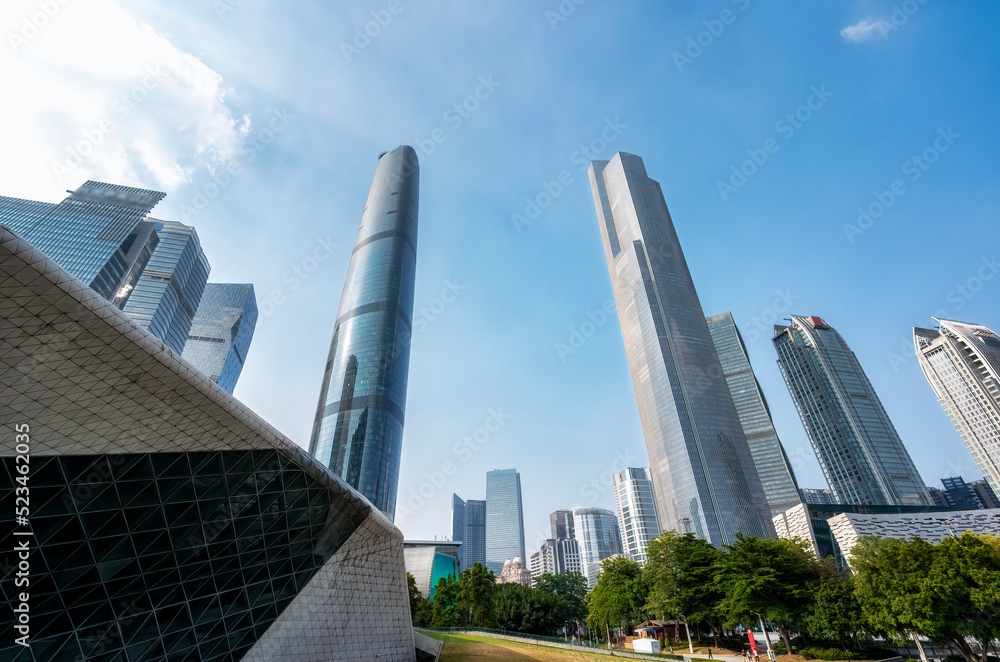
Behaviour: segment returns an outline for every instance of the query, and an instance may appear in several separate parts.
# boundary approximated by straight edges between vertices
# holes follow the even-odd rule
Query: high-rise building
[[[809,504],[814,504],[818,505],[825,504],[835,504],[836,500],[831,490],[819,488],[800,488],[798,491],[802,502]]]
[[[986,509],[1000,508],[1000,500],[989,484],[986,480],[969,481],[968,485],[975,493],[977,497]]]
[[[395,511],[405,405],[414,290],[418,211],[419,167],[415,151],[407,145],[380,155],[361,221],[337,315],[310,442],[310,453],[392,518]]]
[[[499,576],[506,560],[518,557],[522,559],[528,558],[525,552],[525,545],[520,477],[516,469],[488,471],[486,477],[486,567]]]
[[[941,478],[941,481],[945,489],[946,499],[951,507],[958,508],[965,510],[980,509],[984,507],[974,490],[967,484],[961,476]]]
[[[732,542],[736,531],[768,538],[775,534],[769,508],[692,279],[659,184],[648,177],[641,157],[619,151],[610,161],[592,161],[588,170],[651,469],[661,523],[665,529],[690,530],[715,545]]]
[[[937,318],[933,318],[941,325],[938,330],[914,328],[914,341],[918,360],[940,403],[983,474],[995,493],[1000,494],[1000,337],[985,326]]]
[[[776,326],[773,342],[778,354],[778,364],[814,449],[825,477],[838,504],[918,506],[931,503],[922,479],[856,357],[842,337],[833,327],[817,316],[791,316],[789,326]]]
[[[482,500],[462,500],[457,494],[453,494],[452,517],[452,540],[463,543],[458,551],[461,569],[471,568],[478,562],[485,565],[485,537],[486,502]]]
[[[927,490],[932,504],[936,507],[949,508],[950,504],[947,493],[945,490],[931,486],[927,486]]]
[[[596,585],[600,561],[611,556],[622,554],[621,539],[616,514],[608,510],[590,507],[573,507],[575,535],[579,550],[581,567],[591,587]]]
[[[784,449],[775,430],[767,402],[751,366],[746,346],[730,311],[707,318],[708,326],[720,360],[729,389],[734,401],[772,516],[801,503],[795,477]]]
[[[574,539],[548,539],[544,541],[539,551],[531,554],[531,572],[533,581],[545,573],[551,574],[582,573],[581,562],[578,542]]]
[[[253,335],[258,314],[253,286],[249,284],[207,283],[189,332],[182,357],[228,392],[232,394],[242,370]]]
[[[157,244],[156,223],[144,221],[149,211],[166,195],[160,192],[93,181],[87,181],[58,204],[0,197],[0,221],[89,287],[122,309]]]
[[[571,510],[557,510],[550,514],[550,518],[551,534],[553,539],[568,539],[574,537],[574,530],[573,519]]]
[[[661,531],[649,468],[627,468],[613,475],[613,482],[618,512],[618,519],[622,545],[624,554],[643,566],[647,559],[646,551],[650,540],[659,535]]]

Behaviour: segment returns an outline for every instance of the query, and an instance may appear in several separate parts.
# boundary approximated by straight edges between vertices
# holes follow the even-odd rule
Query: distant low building
[[[417,588],[425,598],[432,599],[438,582],[442,578],[452,576],[457,578],[459,565],[458,550],[462,543],[450,541],[404,541],[404,558],[407,573],[413,575]]]
[[[990,485],[985,479],[969,482],[968,485],[976,494],[983,506],[988,509],[1000,508],[1000,499]]]
[[[836,502],[832,491],[828,489],[816,488],[800,488],[798,491],[804,503],[811,504],[835,504]]]
[[[531,571],[527,569],[519,556],[515,556],[513,560],[508,558],[503,565],[501,573],[497,580],[498,584],[510,584],[515,583],[530,586],[532,582],[532,575]]]

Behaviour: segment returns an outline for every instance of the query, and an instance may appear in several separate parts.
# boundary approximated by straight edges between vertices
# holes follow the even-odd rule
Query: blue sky
[[[614,506],[609,472],[647,461],[617,318],[598,314],[612,293],[585,169],[587,153],[603,159],[622,149],[643,156],[649,174],[661,183],[706,314],[732,311],[748,342],[751,358],[802,486],[826,486],[776,365],[770,326],[788,313],[823,316],[851,343],[928,485],[947,475],[981,477],[912,357],[911,328],[939,315],[1000,327],[1000,196],[998,192],[998,4],[938,1],[814,3],[710,2],[378,2],[148,1],[76,0],[38,17],[43,3],[28,0],[5,6],[0,71],[16,104],[4,104],[2,194],[56,201],[88,177],[168,191],[154,215],[195,225],[212,265],[211,281],[254,283],[262,315],[236,395],[293,440],[306,446],[350,251],[379,152],[406,142],[421,151],[421,190],[415,318],[426,320],[412,347],[397,521],[408,538],[450,534],[450,493],[482,499],[489,469],[516,467],[521,473],[529,549],[546,534],[549,511],[576,505]],[[474,451],[455,447],[493,416],[504,422]],[[557,351],[590,318],[594,333],[572,354]],[[531,202],[544,205],[529,225],[516,220]],[[859,220],[858,208],[872,209],[877,218]]]

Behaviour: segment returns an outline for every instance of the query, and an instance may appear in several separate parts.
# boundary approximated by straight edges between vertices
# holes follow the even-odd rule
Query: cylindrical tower
[[[405,404],[414,289],[418,211],[419,168],[416,152],[407,145],[380,155],[351,258],[331,342],[310,443],[310,453],[344,479],[391,518],[395,508]]]

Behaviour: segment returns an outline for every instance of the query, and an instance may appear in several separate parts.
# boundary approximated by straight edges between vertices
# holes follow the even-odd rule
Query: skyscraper
[[[778,364],[828,483],[838,504],[875,505],[931,505],[924,483],[855,355],[838,332],[821,318],[814,316],[791,316],[789,326],[776,326],[773,342],[778,354]]]
[[[486,502],[482,500],[462,500],[457,494],[453,494],[452,517],[453,521],[452,530],[452,540],[463,544],[458,551],[461,569],[472,568],[477,562],[485,565],[485,537]]]
[[[258,314],[254,290],[252,284],[207,283],[189,332],[182,357],[212,379],[228,392],[232,393],[242,370],[253,335]]]
[[[967,484],[973,491],[985,509],[1000,508],[1000,501],[988,482],[985,480],[971,481]]]
[[[182,353],[208,278],[210,267],[194,228],[178,222],[158,221],[163,227],[157,231],[159,242],[123,308],[137,323],[148,329],[178,354]]]
[[[520,477],[516,469],[488,471],[486,475],[486,566],[499,576],[505,560],[520,557],[521,561],[526,561]]]
[[[391,518],[395,511],[403,427],[412,319],[417,233],[419,167],[415,151],[407,145],[380,155],[354,247],[336,319],[310,443],[310,453],[365,496]]]
[[[945,489],[946,497],[950,506],[967,510],[976,509],[982,509],[983,505],[980,501],[974,490],[967,484],[961,476],[955,476],[942,478],[941,481]]]
[[[550,539],[543,542],[539,551],[532,554],[530,566],[533,582],[543,574],[564,574],[574,572],[582,574],[578,541],[574,539]]]
[[[566,539],[574,537],[574,528],[572,510],[557,510],[550,514],[550,518],[551,534],[553,539]]]
[[[641,157],[619,151],[610,161],[592,161],[588,170],[650,464],[661,523],[665,529],[690,530],[715,545],[732,542],[735,532],[773,538],[774,530],[766,500],[696,292],[659,184],[647,176]]]
[[[81,281],[122,309],[157,243],[156,224],[144,220],[148,213],[166,195],[160,192],[93,181],[87,181],[58,204],[0,197],[0,221]]]
[[[583,574],[587,577],[589,586],[593,587],[597,582],[597,577],[600,570],[600,561],[611,556],[622,553],[621,539],[617,519],[614,513],[605,509],[586,507],[574,507],[573,518]]]
[[[613,481],[618,512],[618,517],[623,553],[643,566],[647,559],[646,549],[650,540],[661,534],[661,527],[657,512],[650,472],[649,468],[627,468],[613,475]]]
[[[801,502],[796,481],[785,452],[774,427],[768,405],[751,366],[746,346],[730,312],[707,318],[708,326],[720,360],[736,409],[771,511],[772,517]]]
[[[1000,338],[991,330],[981,325],[934,318],[941,325],[939,330],[914,328],[914,340],[919,363],[939,402],[994,492],[1000,495]]]

